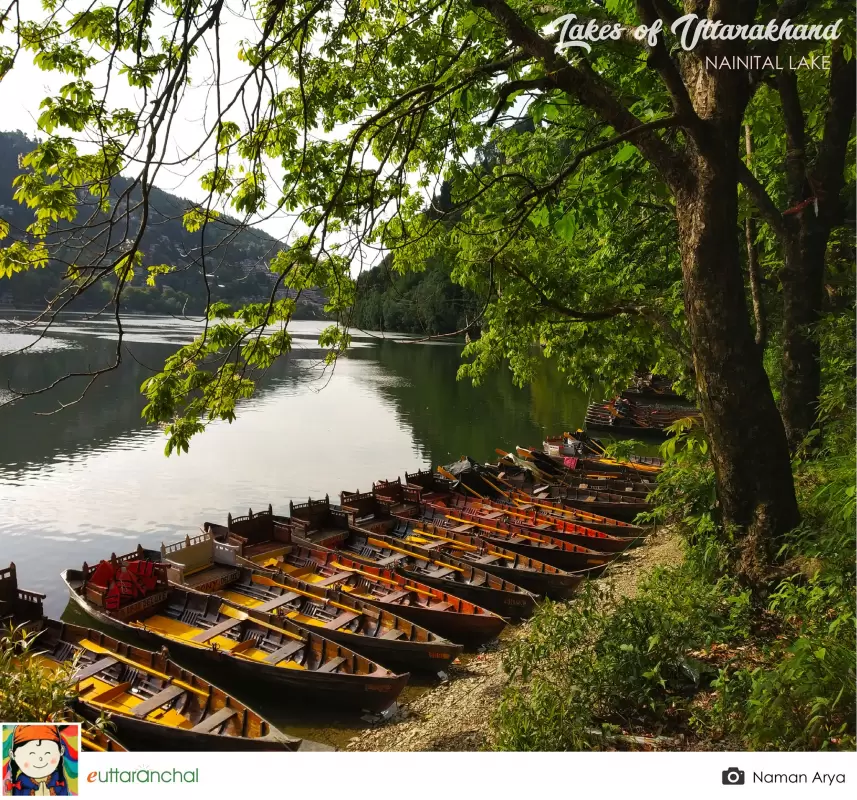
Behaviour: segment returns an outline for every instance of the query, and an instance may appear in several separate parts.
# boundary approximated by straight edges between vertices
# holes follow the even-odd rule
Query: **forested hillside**
[[[182,314],[199,314],[204,311],[209,291],[212,300],[237,305],[268,294],[275,277],[268,269],[268,261],[284,247],[277,239],[260,230],[234,230],[235,219],[208,224],[204,239],[201,231],[189,232],[183,223],[184,214],[191,205],[187,200],[153,187],[150,195],[149,208],[150,219],[142,239],[143,267],[163,264],[175,267],[175,271],[158,277],[154,286],[148,285],[146,270],[140,269],[122,293],[122,306],[130,311]],[[24,171],[20,165],[20,158],[34,149],[38,143],[20,132],[0,132],[0,219],[9,222],[11,240],[24,238],[26,229],[34,221],[33,210],[15,201],[13,180]],[[0,290],[0,308],[41,308],[59,292],[64,284],[65,265],[53,261],[44,268],[20,272],[6,280]],[[75,309],[97,310],[109,301],[114,287],[103,281],[75,303]],[[301,294],[297,315],[303,318],[323,318],[324,296],[310,289]],[[111,196],[117,199],[130,183],[127,178],[117,177],[112,181]],[[78,220],[87,218],[94,210],[87,206],[80,209]],[[113,234],[112,241],[124,235],[125,220],[121,230]],[[201,267],[203,254],[205,258],[204,276]],[[140,197],[132,192],[132,204]]]
[[[395,331],[429,335],[449,333],[465,329],[478,316],[478,300],[475,295],[450,280],[450,266],[437,261],[431,263],[422,271],[408,271],[403,274],[395,269],[392,257],[387,257],[383,263],[364,273],[358,279],[357,299],[354,310],[354,325],[363,329]]]

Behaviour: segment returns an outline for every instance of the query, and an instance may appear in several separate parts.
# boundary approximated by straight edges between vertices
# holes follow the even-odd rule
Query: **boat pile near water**
[[[44,618],[41,595],[18,589],[14,566],[0,572],[0,618],[38,628],[41,659],[46,670],[71,669],[78,689],[73,710],[92,723],[105,716],[113,725],[109,732],[93,729],[83,743],[92,749],[135,748],[177,750],[317,749],[321,745],[283,735],[257,713],[192,670],[212,670],[264,691],[286,707],[325,706],[348,712],[383,713],[392,708],[412,673],[445,673],[463,650],[472,650],[497,638],[509,623],[530,617],[541,598],[568,600],[584,579],[600,575],[623,551],[642,542],[649,531],[636,517],[652,508],[646,499],[662,466],[658,459],[637,458],[622,462],[604,457],[600,443],[579,432],[547,440],[541,449],[518,447],[491,465],[464,458],[453,464],[374,483],[370,492],[342,491],[338,506],[326,498],[289,505],[288,514],[276,514],[272,508],[226,519],[226,525],[204,521],[198,534],[151,550],[143,547],[62,573],[72,601],[120,637],[145,643],[147,650],[97,631]]]

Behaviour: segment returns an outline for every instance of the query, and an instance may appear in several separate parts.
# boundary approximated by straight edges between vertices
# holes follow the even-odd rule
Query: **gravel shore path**
[[[499,641],[460,666],[452,666],[450,680],[403,707],[393,719],[352,739],[347,748],[351,751],[474,751],[490,749],[490,719],[501,697],[505,681],[501,659],[510,640],[528,635],[528,624],[508,628]],[[658,566],[674,566],[682,561],[682,551],[678,535],[667,527],[650,535],[646,543],[620,557],[599,580],[613,582],[616,596],[634,597],[639,580]]]

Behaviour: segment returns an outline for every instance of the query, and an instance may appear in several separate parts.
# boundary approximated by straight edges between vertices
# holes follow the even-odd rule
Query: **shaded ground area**
[[[406,705],[393,720],[353,738],[346,749],[354,751],[474,751],[490,749],[490,720],[501,696],[505,681],[502,665],[503,653],[511,639],[528,636],[528,623],[506,630],[500,641],[460,666],[453,666],[449,681]],[[683,560],[679,536],[672,529],[664,528],[650,536],[646,544],[631,551],[613,563],[600,580],[613,582],[616,597],[634,597],[639,580],[658,566],[675,566]]]

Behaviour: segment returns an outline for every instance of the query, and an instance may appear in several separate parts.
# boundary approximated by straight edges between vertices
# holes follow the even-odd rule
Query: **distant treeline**
[[[358,279],[358,289],[353,324],[363,329],[395,331],[429,335],[452,332],[464,329],[478,314],[479,298],[450,280],[450,265],[438,263],[429,263],[423,271],[401,274],[393,268],[392,258],[388,257],[378,266],[362,274]]]

